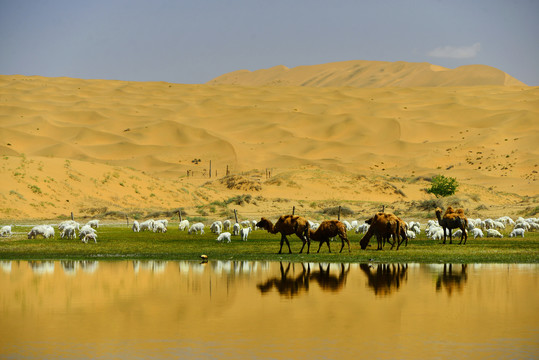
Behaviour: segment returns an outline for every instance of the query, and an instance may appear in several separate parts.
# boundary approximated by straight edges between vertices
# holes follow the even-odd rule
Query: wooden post
[[[181,210],[180,208],[178,212],[179,214],[180,223],[182,221],[182,217]]]
[[[71,220],[74,221],[74,215],[72,211],[71,214]]]
[[[126,213],[126,225],[129,227],[128,215]]]
[[[237,211],[238,210],[234,209],[235,222],[238,223],[237,212]]]
[[[212,167],[211,166],[211,159],[209,162],[209,178],[211,178]]]
[[[381,210],[382,214],[385,210],[385,205],[382,205],[382,212]]]
[[[341,206],[339,206],[338,213],[338,219],[340,222],[341,214]]]
[[[295,214],[295,206],[293,206],[292,216],[293,215]]]
[[[226,175],[224,176],[228,176],[229,174],[229,168],[227,164],[226,169]]]

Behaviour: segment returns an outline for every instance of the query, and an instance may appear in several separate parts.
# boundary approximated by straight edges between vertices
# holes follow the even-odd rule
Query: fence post
[[[293,206],[292,216],[293,215],[295,214],[295,206]]]
[[[209,164],[209,178],[211,178],[212,166],[211,167],[212,163],[210,159]]]
[[[179,214],[180,223],[182,221],[182,217],[181,210],[180,208],[178,212]]]
[[[235,222],[238,223],[237,212],[237,211],[238,210],[234,209]]]
[[[128,216],[126,213],[125,217],[126,215],[126,223],[127,227],[129,227],[129,223]]]
[[[338,213],[338,219],[340,222],[341,214],[341,206],[339,206]]]
[[[74,221],[74,215],[72,211],[71,214],[71,220]]]

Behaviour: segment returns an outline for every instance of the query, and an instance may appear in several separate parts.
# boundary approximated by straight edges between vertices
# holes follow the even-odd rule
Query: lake
[[[284,359],[296,358],[325,359],[329,358],[416,359],[539,358],[539,265],[443,264],[341,264],[211,261],[206,263],[182,261],[0,261],[0,358],[79,359],[151,359],[155,358]]]

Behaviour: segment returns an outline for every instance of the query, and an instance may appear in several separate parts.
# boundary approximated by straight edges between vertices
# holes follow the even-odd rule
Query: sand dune
[[[309,82],[323,87],[293,86],[182,85],[159,82],[135,82],[13,76],[0,76],[0,176],[0,217],[5,218],[30,217],[52,217],[76,212],[90,215],[103,210],[131,212],[185,207],[194,216],[215,201],[222,201],[241,194],[251,194],[259,200],[244,205],[240,213],[279,212],[296,205],[306,212],[313,212],[326,205],[345,201],[357,205],[364,204],[369,211],[383,203],[396,207],[431,198],[423,190],[429,183],[424,179],[439,173],[455,177],[461,182],[460,197],[467,208],[474,209],[485,203],[489,209],[514,207],[515,211],[534,206],[538,194],[539,88],[523,86],[474,86],[400,87],[419,79],[425,84],[431,84],[433,74],[449,74],[453,71],[420,64],[430,72],[420,75],[417,64],[384,63],[384,72],[394,74],[383,81],[394,87],[358,88],[360,70],[346,82],[337,70],[357,66],[357,62],[328,64],[325,75]],[[455,69],[495,83],[502,77],[508,85],[514,80],[478,66]],[[256,76],[264,85],[273,73],[299,73],[313,76],[312,67],[280,68],[259,72]],[[234,185],[222,180],[227,168],[230,173],[245,179]],[[381,63],[366,65],[365,72],[377,72]],[[225,216],[230,209],[216,209],[216,216]],[[448,75],[444,84],[449,85],[455,79]],[[212,161],[212,178],[208,173]]]
[[[288,68],[282,65],[256,71],[240,70],[222,75],[206,83],[212,85],[228,84],[250,86],[297,86],[320,87],[340,87],[344,86],[377,88],[382,87],[419,87],[496,85],[513,86],[521,86],[525,84],[498,69],[484,65],[469,65],[451,69],[427,63],[368,61],[357,60]]]

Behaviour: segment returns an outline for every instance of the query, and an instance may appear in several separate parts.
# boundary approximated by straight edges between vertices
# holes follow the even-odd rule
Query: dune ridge
[[[382,87],[419,87],[464,86],[498,85],[509,86],[526,86],[522,82],[500,70],[486,65],[471,65],[461,66],[455,69],[450,69],[427,63],[413,63],[400,61],[394,62],[355,60],[288,68],[282,65],[254,71],[240,70],[224,74],[209,81],[207,85],[220,85],[224,84],[250,86],[298,86],[321,87],[340,87],[344,86],[377,88]]]
[[[46,78],[37,76],[1,75],[0,80],[0,209],[2,218],[48,217],[96,208],[127,212],[145,209],[191,208],[193,214],[202,206],[243,194],[252,194],[257,204],[244,204],[244,212],[278,212],[291,207],[291,201],[315,212],[318,205],[342,201],[363,202],[367,205],[411,203],[433,198],[423,191],[430,177],[439,173],[457,178],[462,185],[460,193],[470,207],[533,207],[538,195],[537,185],[539,128],[539,88],[523,86],[385,87],[379,88],[286,86],[276,87],[225,85],[216,86],[175,84],[160,82],[139,82]],[[227,172],[241,178],[235,185],[222,180]]]

